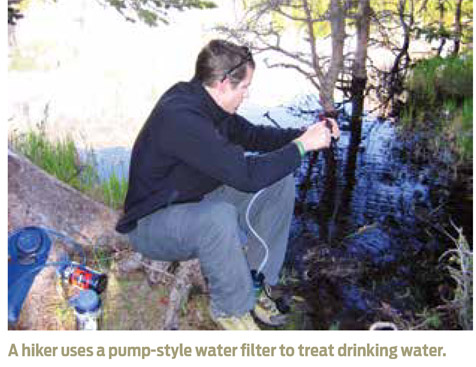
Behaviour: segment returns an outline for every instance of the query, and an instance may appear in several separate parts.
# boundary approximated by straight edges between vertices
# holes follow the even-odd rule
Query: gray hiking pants
[[[250,270],[259,268],[265,256],[265,249],[248,227],[245,217],[248,206],[254,195],[242,192],[227,186],[221,186],[205,196],[201,202],[193,203],[175,204],[157,211],[139,220],[138,225],[129,235],[133,248],[145,256],[155,260],[170,261],[182,261],[194,258],[199,258],[202,273],[207,278],[210,292],[210,309],[213,316],[240,316],[254,308],[255,298]],[[278,281],[279,273],[283,263],[288,240],[294,205],[295,193],[295,185],[293,176],[289,175],[262,191],[255,199],[249,211],[249,220],[252,227],[265,242],[269,249],[268,258],[263,269],[266,283],[274,286]]]

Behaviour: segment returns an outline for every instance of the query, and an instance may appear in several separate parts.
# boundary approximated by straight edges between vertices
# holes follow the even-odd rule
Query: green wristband
[[[305,147],[304,149],[304,144],[300,141],[294,141],[294,142],[297,146],[299,150],[301,158],[305,156],[306,152]]]

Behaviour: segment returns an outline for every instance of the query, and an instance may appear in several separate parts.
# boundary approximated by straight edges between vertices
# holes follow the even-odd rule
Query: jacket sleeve
[[[269,152],[281,148],[302,134],[303,130],[290,128],[286,129],[282,129],[271,126],[257,125],[253,124],[243,117],[235,114],[227,120],[227,135],[231,141],[242,146],[248,151],[265,152]]]
[[[299,151],[295,143],[289,143],[273,151],[258,155],[245,155],[245,150],[240,146],[234,144],[222,136],[215,128],[211,120],[198,110],[194,111],[180,109],[161,117],[161,123],[156,125],[156,132],[158,139],[158,148],[165,153],[175,157],[195,169],[227,185],[246,192],[255,192],[270,185],[291,173],[300,165],[301,159]]]

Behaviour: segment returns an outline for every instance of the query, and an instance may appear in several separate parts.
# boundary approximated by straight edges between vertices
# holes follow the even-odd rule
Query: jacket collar
[[[225,119],[229,118],[234,115],[229,113],[217,104],[207,91],[199,80],[194,77],[190,82],[192,85],[194,91],[196,91],[204,102],[208,111],[210,112],[213,119],[215,123],[219,123]]]

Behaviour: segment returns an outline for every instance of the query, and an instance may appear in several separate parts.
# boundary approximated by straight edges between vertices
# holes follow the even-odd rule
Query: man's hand
[[[306,151],[318,150],[328,148],[331,143],[331,138],[338,139],[340,136],[340,131],[336,121],[331,118],[327,118],[324,120],[316,123],[308,127],[308,129],[298,138],[294,141],[300,141],[303,145]],[[330,125],[328,128],[328,124]]]
[[[331,130],[331,135],[332,139],[339,140],[340,136],[340,130],[337,123],[335,119],[331,118],[325,118],[324,121],[325,122],[327,127]]]

